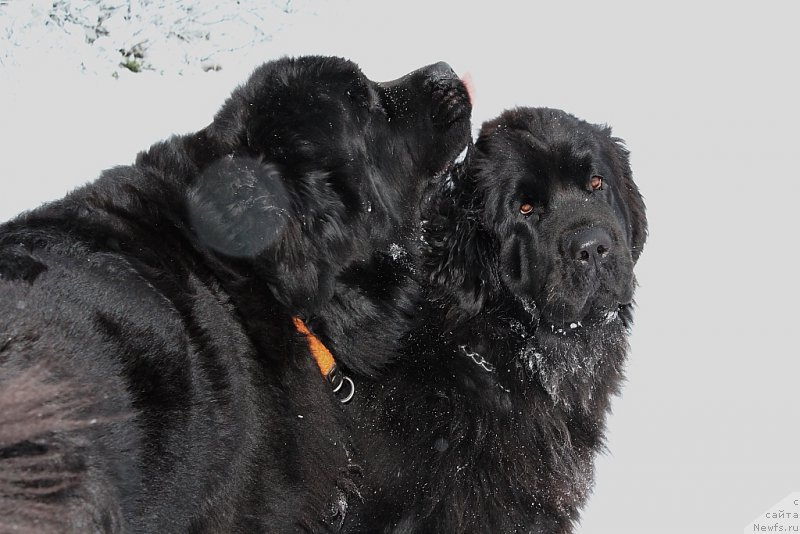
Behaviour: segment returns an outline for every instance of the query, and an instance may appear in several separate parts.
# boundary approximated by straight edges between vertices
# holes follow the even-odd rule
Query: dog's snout
[[[390,81],[378,83],[379,86],[391,91],[401,87],[412,86],[416,84],[423,84],[427,81],[431,81],[435,83],[453,81],[459,79],[457,75],[449,65],[445,62],[438,62],[418,69],[400,78]]]
[[[579,230],[571,235],[567,241],[566,253],[569,258],[579,263],[589,266],[599,266],[609,257],[613,243],[611,236],[605,229],[597,227],[588,227]]]
[[[432,115],[433,123],[440,127],[448,127],[458,120],[468,116],[471,110],[471,104],[467,88],[450,66],[446,63],[441,62],[422,68],[425,79],[425,85],[430,89],[433,102]]]

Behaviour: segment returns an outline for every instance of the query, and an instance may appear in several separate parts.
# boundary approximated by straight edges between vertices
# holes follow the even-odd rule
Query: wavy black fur
[[[607,127],[594,126],[556,109],[514,109],[485,124],[467,160],[435,189],[427,213],[424,272],[428,275],[427,304],[420,313],[418,330],[409,335],[407,348],[383,380],[363,383],[355,405],[364,454],[365,485],[362,491],[366,504],[347,525],[350,532],[429,533],[509,533],[570,534],[593,485],[593,457],[602,449],[606,415],[622,381],[634,283],[632,268],[644,244],[647,228],[642,199],[632,179],[627,152]],[[608,235],[597,264],[582,261],[574,238],[588,228],[599,228]],[[592,176],[602,176],[603,189],[591,190]],[[527,216],[519,211],[525,203],[535,207]]]
[[[292,324],[292,316],[301,315],[333,347],[350,374],[372,375],[385,366],[411,321],[415,286],[385,267],[393,245],[409,248],[418,238],[420,193],[432,176],[442,172],[469,141],[469,104],[465,88],[445,64],[436,64],[384,85],[368,80],[353,63],[337,58],[307,57],[265,63],[233,94],[206,129],[157,144],[139,155],[133,165],[111,169],[91,184],[0,226],[0,376],[12,380],[37,367],[56,386],[30,398],[45,408],[63,388],[92,390],[93,402],[68,415],[79,424],[64,426],[62,417],[28,421],[33,427],[0,438],[0,510],[16,509],[0,521],[0,528],[26,527],[22,521],[61,518],[60,532],[318,532],[336,529],[355,490],[350,438],[341,408]],[[20,467],[53,472],[59,491],[39,491],[27,485],[14,492]],[[369,328],[381,352],[353,341]],[[7,398],[0,396],[0,413],[17,413]],[[51,454],[54,463],[40,467],[38,454]],[[77,460],[68,471],[61,457]]]

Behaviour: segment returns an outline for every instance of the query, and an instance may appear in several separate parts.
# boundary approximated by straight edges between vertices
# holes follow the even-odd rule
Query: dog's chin
[[[562,337],[567,337],[579,335],[588,328],[594,328],[618,323],[623,324],[624,310],[628,304],[616,302],[601,305],[590,303],[576,313],[566,315],[562,314],[551,315],[544,311],[540,317],[536,335],[545,336],[552,335]]]
[[[562,335],[567,335],[575,332],[586,326],[606,324],[618,317],[620,310],[630,305],[634,289],[626,284],[616,288],[602,287],[595,291],[586,294],[580,293],[572,295],[555,296],[551,294],[549,299],[542,298],[534,300],[542,303],[539,309],[538,321],[541,328]],[[546,289],[542,292],[546,295],[550,293]]]

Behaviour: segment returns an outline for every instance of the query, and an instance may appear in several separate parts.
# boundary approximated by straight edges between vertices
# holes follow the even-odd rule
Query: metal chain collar
[[[466,345],[460,345],[459,349],[477,365],[486,371],[491,373],[495,371],[495,367],[489,362],[482,357],[479,353],[475,352],[471,352],[467,349]]]

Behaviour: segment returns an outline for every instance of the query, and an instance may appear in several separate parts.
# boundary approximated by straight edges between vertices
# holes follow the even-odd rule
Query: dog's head
[[[568,329],[585,321],[604,320],[632,302],[634,286],[633,267],[645,243],[647,228],[642,197],[633,181],[627,153],[620,140],[611,136],[610,128],[594,126],[559,110],[521,108],[511,110],[484,124],[464,174],[455,178],[453,199],[440,202],[440,213],[460,209],[461,228],[449,234],[441,223],[435,226],[430,241],[434,247],[447,247],[460,252],[432,255],[440,261],[432,269],[434,280],[456,288],[462,309],[475,314],[490,298],[508,295],[535,311],[538,320],[557,329]]]
[[[237,90],[216,117],[214,129],[227,139],[233,148],[246,147],[252,155],[258,155],[297,174],[322,170],[330,174],[329,185],[339,191],[342,200],[354,211],[365,208],[359,197],[369,196],[368,188],[375,179],[402,182],[401,186],[391,187],[393,193],[421,179],[443,171],[457,153],[465,146],[469,132],[470,103],[465,87],[447,64],[439,63],[422,68],[395,81],[380,83],[368,79],[354,63],[339,58],[323,57],[302,57],[267,63],[254,72],[249,81]]]
[[[392,82],[380,83],[368,79],[354,63],[339,58],[306,57],[270,62],[256,70],[248,82],[234,92],[206,132],[227,156],[215,160],[194,182],[188,206],[197,234],[215,250],[231,256],[257,258],[279,299],[294,308],[309,310],[330,297],[336,277],[350,264],[367,261],[372,253],[409,238],[419,219],[419,202],[423,186],[435,175],[446,171],[468,142],[470,134],[470,101],[462,83],[446,63],[433,64]]]

